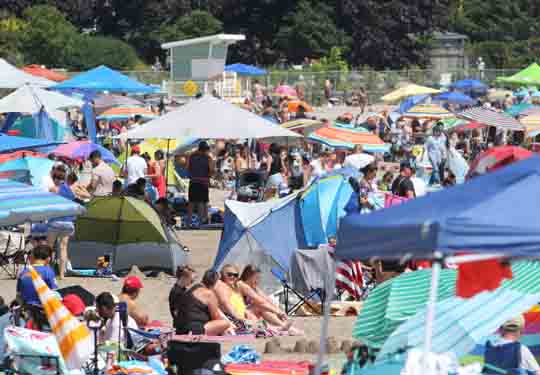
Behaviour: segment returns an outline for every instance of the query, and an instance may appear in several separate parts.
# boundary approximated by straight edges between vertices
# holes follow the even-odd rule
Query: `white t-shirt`
[[[345,158],[343,166],[346,168],[352,168],[356,170],[358,170],[374,162],[375,161],[375,157],[371,155],[364,153],[360,153],[356,154],[353,154],[349,155]]]
[[[106,341],[118,342],[119,336],[122,343],[124,340],[124,329],[121,329],[120,315],[117,311],[112,319],[108,319],[103,328],[100,337],[100,342],[102,343]],[[127,328],[137,330],[138,327],[135,321],[132,317],[128,316],[127,324]],[[136,340],[133,333],[131,333],[132,340],[135,342]]]
[[[310,165],[312,168],[311,176],[314,177],[318,177],[322,176],[325,172],[319,159],[314,159],[316,160],[311,161]]]
[[[116,177],[113,169],[108,165],[105,162],[101,161],[99,165],[92,170],[92,183],[95,184],[94,196],[105,196],[112,193],[112,188]]]
[[[427,191],[427,187],[425,182],[421,179],[415,176],[411,177],[410,178],[410,179],[413,184],[415,192],[415,197],[420,197],[426,195]]]
[[[128,158],[126,162],[127,178],[127,184],[130,185],[136,182],[140,178],[145,178],[147,167],[146,161],[140,156],[135,154]]]
[[[40,187],[44,190],[48,192],[53,188],[55,187],[54,181],[53,180],[50,174],[44,175],[40,182]]]

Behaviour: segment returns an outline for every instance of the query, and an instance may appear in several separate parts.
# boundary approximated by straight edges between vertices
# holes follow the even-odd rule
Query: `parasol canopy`
[[[475,160],[471,163],[468,176],[481,175],[518,161],[526,159],[532,156],[533,152],[517,146],[496,146],[498,147],[493,147],[483,152],[475,158]]]
[[[385,95],[381,99],[385,102],[398,102],[406,98],[413,96],[425,94],[437,94],[442,92],[436,89],[431,88],[413,84],[411,84],[393,91]]]
[[[496,82],[500,82],[507,83],[517,85],[526,85],[524,86],[532,85],[536,85],[534,86],[540,85],[540,67],[537,63],[533,63],[526,68],[515,74],[511,76],[507,77],[498,77]]]
[[[43,107],[47,112],[59,109],[67,109],[77,107],[81,107],[85,103],[81,100],[67,96],[57,92],[42,89],[38,87],[28,85],[24,85],[12,93],[0,99],[0,113],[16,112],[33,114],[38,113]]]
[[[275,89],[274,94],[278,96],[284,97],[295,98],[298,96],[296,90],[288,85],[280,85]]]
[[[336,126],[332,126],[318,129],[306,137],[309,140],[324,144],[330,147],[346,149],[353,149],[355,145],[362,145],[365,152],[376,152],[383,153],[389,151],[389,145],[384,143],[377,135],[363,131],[357,131]]]
[[[478,91],[476,92],[486,91],[489,87],[481,81],[473,79],[465,79],[453,83],[450,87],[456,90],[465,91],[465,92],[470,91]]]
[[[520,122],[506,113],[496,112],[492,110],[479,107],[477,107],[470,109],[466,110],[458,114],[458,116],[464,118],[491,126],[503,128],[508,130],[512,130],[523,131],[524,127]]]
[[[8,154],[0,154],[0,172],[19,171],[24,171],[28,174],[31,184],[35,186],[41,185],[43,178],[49,174],[54,162],[47,157],[47,155],[30,151],[19,151]]]
[[[105,120],[109,121],[118,120],[126,120],[132,118],[136,116],[140,116],[144,119],[154,119],[160,117],[154,113],[150,110],[146,108],[137,106],[120,106],[118,107],[114,107],[106,110],[96,117],[97,120]]]
[[[438,101],[445,101],[451,104],[458,105],[474,105],[477,101],[472,98],[471,97],[460,92],[445,92],[434,97],[433,100]]]
[[[110,164],[120,164],[113,154],[108,150],[102,146],[94,143],[90,141],[75,141],[69,143],[58,146],[52,153],[55,156],[72,160],[81,161],[87,160],[90,155],[93,151],[100,151],[103,161]]]
[[[440,119],[454,117],[455,115],[451,112],[436,104],[419,104],[409,109],[409,110],[401,116],[403,117],[410,118]]]
[[[123,106],[143,106],[142,102],[136,99],[132,98],[128,96],[107,94],[98,94],[94,99],[94,107],[96,110],[96,112],[102,112],[112,107]]]

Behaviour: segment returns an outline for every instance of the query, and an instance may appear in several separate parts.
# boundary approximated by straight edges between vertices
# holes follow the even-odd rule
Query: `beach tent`
[[[42,87],[47,87],[51,86],[56,83],[44,78],[35,76],[17,68],[10,64],[5,60],[0,58],[0,88],[7,89],[15,89],[25,85],[29,84]]]
[[[536,63],[534,63],[514,75],[507,77],[498,77],[496,82],[506,83],[516,85],[523,85],[527,86],[534,85],[540,85],[540,66]]]
[[[52,87],[52,89],[59,90],[86,90],[94,92],[99,92],[104,91],[124,93],[152,93],[156,91],[153,87],[144,84],[121,73],[102,65],[89,71],[78,74],[72,78]]]
[[[176,110],[172,111],[157,119],[148,122],[116,137],[124,139],[146,139],[151,138],[174,139],[189,137],[204,139],[235,139],[277,137],[301,137],[300,135],[289,130],[284,129],[253,113],[225,101],[209,96],[192,101]]]
[[[322,244],[328,243],[328,238],[336,236],[339,219],[346,215],[345,208],[353,192],[352,188],[348,181],[349,177],[348,173],[334,173],[329,175],[321,177],[314,181],[300,196],[299,202],[301,219],[305,237],[306,244],[310,247],[316,247]]]
[[[267,74],[267,71],[263,69],[254,66],[242,64],[240,63],[235,63],[237,64],[226,65],[224,69],[227,72],[234,72],[238,74],[238,75],[253,76],[263,75]]]
[[[95,198],[87,205],[87,213],[77,219],[75,235],[70,244],[70,258],[74,268],[95,268],[98,257],[108,254],[112,257],[113,267],[113,272],[128,271],[132,265],[136,265],[142,270],[157,270],[174,273],[178,265],[186,264],[186,256],[176,238],[175,234],[161,222],[160,218],[156,211],[144,201],[130,197],[115,197],[111,196]]]
[[[70,97],[57,92],[45,90],[41,88],[29,85],[24,85],[12,93],[0,99],[0,113],[5,113],[14,112],[34,114],[43,109],[43,108],[48,111],[60,109],[79,108],[85,103],[81,100]]]
[[[22,70],[26,72],[35,76],[40,77],[47,79],[51,81],[60,82],[68,79],[68,76],[55,71],[51,70],[39,65],[29,65],[22,68]]]
[[[35,116],[28,115],[24,115],[17,118],[5,131],[13,131],[17,132],[17,135],[21,137],[34,138],[41,138],[43,134],[40,124],[36,122]],[[59,121],[51,116],[49,119],[49,124],[52,140],[59,142],[63,142],[66,137],[67,136],[71,135],[71,129],[61,125]]]
[[[533,156],[525,160],[517,162],[488,174],[476,177],[460,185],[424,196],[387,209],[373,212],[368,215],[353,214],[341,219],[338,235],[337,256],[344,259],[363,259],[375,256],[398,259],[405,255],[410,255],[420,258],[432,257],[434,251],[449,253],[464,251],[480,253],[504,253],[514,255],[537,255],[540,248],[540,223],[536,219],[537,215],[536,208],[540,202],[540,197],[536,192],[536,187],[540,182],[540,157]]]
[[[78,204],[64,198],[58,195],[44,191],[40,188],[34,187],[14,181],[2,179],[0,182],[0,226],[9,226],[27,223],[28,222],[38,222],[57,217],[80,215],[84,212],[84,208]]]
[[[0,134],[0,153],[11,152],[21,150],[27,150],[39,148],[56,145],[60,143],[60,142],[45,140],[47,139],[37,139],[15,136],[11,136],[3,134]]]
[[[273,267],[278,267],[287,272],[289,271],[291,258],[294,252],[300,248],[305,248],[298,208],[297,194],[293,194],[284,198],[258,203],[247,203],[230,200],[225,201],[224,226],[213,268],[218,269],[225,264],[233,263],[242,267],[248,264],[254,264],[262,270],[263,281],[262,285],[271,290],[278,286],[277,282],[270,272]]]

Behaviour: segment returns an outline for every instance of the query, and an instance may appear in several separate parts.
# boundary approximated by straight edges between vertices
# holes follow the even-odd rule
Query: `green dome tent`
[[[501,83],[505,83],[515,85],[523,85],[528,86],[533,85],[535,86],[540,85],[540,66],[536,63],[534,63],[514,75],[507,77],[498,77],[496,81]]]
[[[109,197],[94,198],[88,205],[86,214],[77,218],[74,238],[70,243],[70,258],[74,268],[96,268],[97,258],[106,255],[112,255],[113,272],[119,272],[128,271],[132,265],[136,265],[142,270],[153,270],[174,273],[177,266],[187,263],[186,254],[178,242],[174,233],[162,223],[156,211],[144,201],[130,197]]]

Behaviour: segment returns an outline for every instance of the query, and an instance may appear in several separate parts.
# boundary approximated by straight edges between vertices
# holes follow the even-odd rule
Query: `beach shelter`
[[[520,122],[508,114],[503,112],[497,112],[493,110],[479,107],[475,107],[464,111],[459,113],[457,116],[463,118],[485,124],[491,126],[502,128],[507,130],[511,130],[524,131],[524,126]]]
[[[353,149],[357,145],[363,145],[364,151],[376,153],[383,153],[389,151],[390,145],[383,142],[377,135],[367,132],[363,128],[357,129],[348,129],[338,126],[331,126],[318,129],[307,136],[306,139],[316,142],[338,149]]]
[[[438,101],[445,101],[451,104],[458,105],[474,105],[477,101],[469,96],[459,92],[453,91],[455,92],[446,92],[438,95],[433,98],[433,100]]]
[[[146,85],[119,72],[102,65],[98,67],[79,74],[63,82],[52,87],[52,89],[59,90],[86,90],[94,92],[99,92],[104,91],[120,93],[138,93],[143,94],[148,93],[152,93],[156,91],[153,87]]]
[[[41,124],[37,123],[35,116],[27,115],[21,115],[4,131],[10,132],[11,131],[17,132],[18,136],[30,138],[41,138],[43,135]],[[66,138],[66,135],[71,135],[71,129],[64,126],[55,118],[50,117],[49,120],[50,135],[54,141],[61,142]]]
[[[44,139],[37,139],[15,136],[11,136],[3,134],[0,134],[0,153],[11,152],[21,150],[29,150],[44,147],[56,145],[62,142],[51,141]]]
[[[235,139],[277,137],[301,137],[300,135],[289,130],[284,129],[257,115],[225,101],[209,96],[204,97],[190,102],[176,110],[169,112],[163,116],[142,125],[116,137],[127,139],[145,139],[152,138],[173,139],[184,138],[217,139]]]
[[[394,102],[398,102],[409,97],[414,96],[425,94],[437,94],[441,92],[440,90],[422,86],[414,84],[411,84],[404,87],[395,90],[385,95],[381,99],[385,102],[390,103]]]
[[[471,162],[468,174],[469,177],[484,174],[498,169],[520,160],[526,159],[532,156],[533,152],[518,146],[497,146],[488,149],[480,154]]]
[[[509,84],[518,85],[526,85],[524,86],[536,85],[534,86],[540,85],[540,66],[536,63],[534,63],[514,75],[507,77],[498,77],[497,82],[505,83]]]
[[[43,109],[43,108],[48,111],[60,109],[79,108],[83,106],[84,102],[81,100],[67,96],[57,92],[42,89],[38,87],[28,85],[24,85],[12,93],[0,99],[0,113],[16,112],[34,114]]]
[[[258,67],[239,63],[235,63],[235,64],[226,65],[224,69],[227,72],[234,72],[238,74],[239,75],[252,76],[256,76],[263,75],[267,74],[267,71]]]
[[[0,226],[9,226],[21,224],[28,222],[40,222],[55,217],[73,216],[83,214],[84,208],[78,204],[64,198],[58,195],[44,191],[40,188],[34,187],[14,181],[1,179],[0,182]]]
[[[45,154],[36,153],[31,151],[19,151],[8,154],[0,154],[0,174],[4,172],[19,172],[24,171],[27,175],[29,180],[33,186],[41,186],[43,178],[49,174],[54,162],[55,161],[49,159]]]
[[[110,254],[113,264],[113,272],[128,271],[135,263],[141,270],[157,270],[173,273],[179,265],[185,264],[186,256],[176,238],[175,234],[161,222],[159,215],[149,204],[136,198],[111,196],[95,198],[87,205],[87,213],[78,218],[75,226],[76,230],[74,237],[70,244],[70,258],[74,268],[95,268],[97,258],[106,254]]]
[[[34,65],[29,65],[22,68],[22,70],[26,72],[35,76],[44,78],[48,80],[57,82],[61,82],[69,78],[67,76],[58,72],[45,68],[44,66],[33,64]]]
[[[298,210],[297,194],[293,194],[284,198],[258,203],[247,203],[230,200],[225,201],[224,226],[217,253],[214,263],[214,268],[218,269],[225,264],[233,263],[241,267],[250,264],[254,264],[262,270],[263,282],[260,284],[271,290],[279,286],[271,271],[273,267],[278,267],[287,272],[289,271],[291,258],[293,254],[297,249],[305,247],[301,225],[301,219]]]
[[[399,107],[400,108],[396,111],[401,114],[405,113],[411,108],[425,101],[429,98],[429,95],[425,94],[420,94],[422,95],[417,95],[409,97],[401,101]]]
[[[533,104],[527,103],[518,103],[520,104],[515,104],[505,110],[505,112],[509,114],[514,117],[520,116],[525,111],[530,108],[540,108],[539,106],[534,106]]]
[[[456,90],[467,92],[486,92],[489,87],[489,86],[478,80],[474,79],[462,79],[464,80],[457,81],[450,85],[450,87]]]
[[[120,120],[125,120],[139,116],[144,119],[153,119],[160,117],[150,110],[144,107],[138,106],[119,106],[107,109],[100,114],[95,118],[98,120],[105,120],[109,121]]]
[[[0,88],[7,89],[16,89],[20,87],[28,84],[42,87],[49,87],[55,84],[53,81],[40,77],[35,76],[17,68],[9,63],[4,59],[0,59]]]

